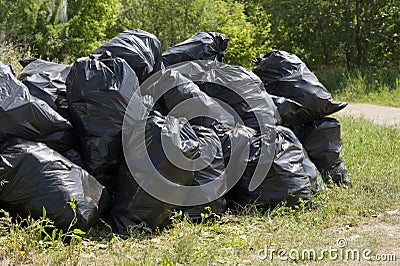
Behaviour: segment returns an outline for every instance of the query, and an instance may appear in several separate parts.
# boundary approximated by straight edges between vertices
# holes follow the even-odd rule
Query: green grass
[[[352,184],[349,189],[330,188],[315,196],[313,200],[320,204],[318,208],[309,210],[304,205],[295,210],[282,207],[263,214],[251,207],[239,214],[228,214],[215,221],[196,225],[175,218],[172,227],[161,232],[152,234],[138,234],[124,242],[112,235],[108,226],[101,223],[88,232],[82,241],[76,241],[69,245],[64,244],[57,238],[44,248],[40,241],[40,228],[44,225],[38,221],[31,221],[29,226],[22,226],[3,218],[0,222],[0,264],[44,264],[75,265],[79,264],[120,265],[239,265],[263,265],[268,264],[281,265],[282,261],[275,256],[274,260],[261,260],[258,256],[259,251],[265,249],[301,250],[313,249],[319,252],[323,249],[336,248],[337,239],[343,238],[347,240],[346,249],[371,250],[372,254],[397,252],[400,245],[399,238],[391,236],[391,228],[397,228],[400,221],[400,215],[389,215],[385,211],[400,209],[400,187],[399,183],[400,163],[400,130],[373,125],[368,120],[345,117],[340,117],[344,142],[342,153],[351,176]],[[330,260],[326,253],[325,260],[315,261],[306,259],[297,261],[302,264],[344,264],[339,260]],[[354,264],[366,264],[363,260]],[[397,253],[397,261],[400,261],[400,254]]]
[[[400,107],[400,75],[398,68],[394,67],[390,69],[371,69],[355,70],[351,72],[341,67],[334,67],[332,68],[322,68],[316,71],[315,72],[320,80],[333,95],[334,99],[354,103],[369,103],[386,106]]]

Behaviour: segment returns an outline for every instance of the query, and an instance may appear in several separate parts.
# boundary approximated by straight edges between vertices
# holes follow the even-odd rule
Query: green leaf
[[[84,235],[87,234],[83,231],[79,229],[74,229],[73,232],[74,234],[79,235]]]

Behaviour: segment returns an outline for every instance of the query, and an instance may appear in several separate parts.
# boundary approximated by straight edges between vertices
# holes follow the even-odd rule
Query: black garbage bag
[[[171,47],[165,52],[162,55],[162,59],[164,66],[170,66],[179,63],[187,61],[200,60],[216,60],[220,62],[224,62],[224,54],[228,44],[229,38],[222,33],[212,32],[198,32],[193,36],[189,39],[183,42]]]
[[[0,62],[0,143],[13,136],[31,140],[45,137],[56,132],[67,130],[71,128],[71,124],[59,114],[55,111],[45,102],[31,95],[27,87],[22,83],[16,79],[11,66]]]
[[[274,95],[270,95],[272,99],[278,110],[279,114],[281,118],[281,124],[285,126],[290,126],[292,117],[302,108],[302,106],[296,102],[291,100],[284,97],[279,97]],[[289,124],[287,124],[287,121],[289,121]]]
[[[69,228],[75,217],[74,211],[68,203],[74,198],[76,202],[76,214],[77,222],[72,227],[86,231],[97,221],[102,212],[108,205],[109,198],[103,186],[98,183],[95,178],[89,175],[86,171],[70,162],[58,153],[43,144],[12,138],[0,147],[0,182],[5,184],[0,187],[0,208],[13,214],[25,217],[30,214],[34,218],[41,218],[44,207],[48,217],[53,220],[56,226],[65,230]]]
[[[4,63],[0,61],[0,68],[2,75],[2,79],[9,79],[13,80],[15,76],[15,72],[11,65],[12,64]]]
[[[320,82],[318,79],[296,55],[281,51],[272,51],[266,55],[262,55],[252,61],[258,65],[252,71],[260,77],[265,86],[265,90],[270,94],[287,98],[292,100],[303,106],[283,121],[285,125],[298,125],[321,118],[325,116],[336,112],[347,106],[347,103],[333,101],[332,96]]]
[[[236,115],[238,115],[245,125],[251,128],[258,130],[260,129],[260,123],[264,123],[264,125],[274,125],[280,123],[280,119],[278,111],[271,98],[265,91],[258,91],[251,80],[248,79],[249,85],[241,87],[244,90],[232,90],[223,85],[207,82],[196,82],[200,89],[212,98],[215,98],[225,103],[231,107]],[[256,115],[256,111],[260,116],[261,121],[260,122]],[[242,81],[247,80],[244,76]],[[250,103],[255,106],[251,108]]]
[[[220,103],[210,97],[205,93],[201,91],[195,83],[178,72],[172,69],[168,69],[154,75],[147,81],[151,82],[151,86],[144,86],[148,84],[142,84],[141,89],[141,95],[150,95],[154,98],[159,98],[153,108],[164,116],[171,115],[175,117],[184,117],[188,119],[191,125],[200,125],[208,127],[215,123],[218,121],[221,123],[230,121],[234,122],[234,114],[230,113],[220,105]]]
[[[78,152],[80,149],[78,141],[72,129],[68,129],[63,131],[58,131],[54,133],[48,135],[44,137],[40,137],[35,139],[34,141],[37,142],[42,142],[46,144],[49,148],[53,149],[61,154],[66,157],[67,152],[71,150],[74,150]]]
[[[117,58],[113,59],[107,51],[106,53],[78,59],[73,65],[66,82],[67,88],[67,98],[74,130],[80,140],[82,155],[86,170],[97,178],[99,174],[104,174],[113,173],[114,169],[119,165],[122,158],[122,126],[126,108],[135,90],[138,88],[139,84],[135,73],[123,59]]]
[[[203,61],[199,62],[189,62],[174,66],[173,70],[178,72],[185,77],[194,81],[199,88],[210,97],[228,105],[236,116],[235,121],[239,124],[238,116],[245,125],[256,129],[260,129],[260,122],[262,127],[269,125],[276,125],[280,119],[278,112],[270,96],[264,91],[262,81],[253,73],[242,67],[223,64],[215,61]]]
[[[192,186],[200,186],[208,183],[224,175],[225,167],[221,144],[217,134],[215,133],[213,129],[204,127],[203,126],[193,125],[192,127],[196,134],[199,140],[199,155],[209,155],[211,151],[207,148],[213,147],[217,147],[216,153],[213,158],[209,158],[210,162],[206,167],[200,170],[195,171]],[[188,214],[191,219],[195,221],[198,221],[202,219],[202,214],[206,214],[210,211],[215,214],[219,214],[226,210],[226,201],[224,196],[221,197],[211,202],[205,204],[183,208],[183,211]],[[206,208],[210,208],[207,210]]]
[[[323,119],[316,120],[294,128],[294,132],[301,142],[306,150],[310,158],[314,163],[325,181],[331,180],[338,184],[342,184],[345,186],[349,185],[350,181],[348,173],[345,167],[344,162],[340,155],[342,144],[340,125],[340,123],[337,119],[331,118],[321,118]]]
[[[114,224],[116,233],[125,236],[129,236],[130,231],[130,227],[135,227],[142,224],[147,226],[152,229],[159,227],[161,228],[167,225],[169,217],[173,209],[173,206],[167,203],[160,201],[149,194],[142,188],[139,185],[131,174],[125,162],[123,162],[119,168],[118,173],[115,191],[115,197],[111,206],[110,215]]]
[[[26,65],[18,77],[19,80],[26,85],[29,90],[30,94],[46,102],[51,107],[65,118],[69,120],[68,106],[66,98],[66,87],[65,82],[71,68],[69,65],[59,64],[38,59]]]
[[[261,153],[259,148],[260,142],[265,141],[265,136],[258,134],[251,140],[250,155],[246,169],[242,177],[227,197],[242,206],[249,204],[254,204],[261,209],[270,209],[285,201],[287,207],[298,203],[300,199],[306,200],[310,198],[311,192],[316,192],[320,190],[321,186],[318,181],[317,172],[316,168],[308,158],[300,142],[291,130],[287,128],[278,126],[276,128],[277,136],[275,144],[276,146],[276,154],[272,165],[268,173],[266,173],[265,178],[256,189],[250,192],[250,185],[253,174]]]
[[[152,34],[137,28],[136,30],[127,30],[119,34],[108,42],[92,52],[92,53],[97,54],[102,53],[109,50],[114,58],[118,57],[124,59],[135,72],[140,82],[141,83],[154,73],[160,70],[162,65],[161,56],[161,45],[158,39]]]
[[[145,143],[142,143],[135,128],[127,128],[125,141],[133,144],[129,150],[125,150],[125,158],[134,169],[131,169],[138,178],[153,183],[158,179],[152,179],[155,170],[173,183],[188,186],[192,184],[194,179],[194,172],[182,169],[178,167],[169,161],[163,148],[161,140],[163,137],[169,138],[178,150],[182,152],[185,157],[192,160],[197,153],[199,148],[199,140],[192,128],[187,122],[187,120],[181,120],[171,117],[165,118],[158,114],[153,114],[146,120],[136,122],[145,124]],[[116,231],[120,234],[127,235],[129,227],[133,227],[145,222],[147,226],[153,229],[158,227],[163,228],[168,222],[169,216],[176,206],[162,201],[147,193],[139,184],[131,174],[124,162],[120,167],[117,179],[115,198],[110,213],[116,227]],[[143,162],[148,155],[154,168],[154,170]]]
[[[23,59],[18,61],[23,68],[24,68],[31,63],[36,60],[38,59],[35,58],[33,59]]]

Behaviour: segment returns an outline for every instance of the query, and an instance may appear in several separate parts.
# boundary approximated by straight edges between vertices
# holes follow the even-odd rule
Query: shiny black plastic
[[[31,95],[28,89],[24,84],[17,80],[10,65],[0,63],[0,143],[13,136],[24,138],[30,140],[44,138],[48,135],[71,128],[71,124],[64,118],[50,107],[47,103]]]
[[[158,39],[152,34],[137,28],[136,30],[127,30],[119,34],[108,42],[92,52],[92,53],[97,54],[102,53],[109,50],[114,58],[118,57],[124,59],[135,72],[140,82],[141,83],[151,75],[161,69],[162,62],[161,61],[161,45]]]
[[[199,140],[199,148],[198,155],[201,155],[202,151],[205,150],[205,147],[210,146],[219,147],[213,159],[208,166],[200,170],[194,172],[194,178],[191,186],[199,186],[205,184],[214,180],[223,175],[225,170],[225,166],[224,161],[221,144],[217,134],[215,133],[213,129],[204,127],[203,126],[193,125],[192,127],[196,134]],[[209,207],[211,212],[215,214],[219,214],[226,210],[226,201],[224,195],[216,200],[213,201],[206,204],[194,206],[183,208],[183,211],[188,214],[191,219],[197,221],[202,219],[202,214],[207,213],[206,207]]]
[[[66,78],[69,73],[71,66],[67,65],[44,61],[44,60],[37,59],[26,65],[17,78],[28,87],[30,94],[46,102],[51,107],[64,117],[64,118],[69,119],[68,106],[66,99],[66,86],[65,84]]]
[[[66,229],[70,227],[86,231],[96,222],[108,204],[109,198],[103,186],[99,184],[95,178],[89,175],[86,171],[70,162],[58,153],[43,144],[13,138],[6,142],[0,149],[0,181],[5,184],[0,187],[0,208],[10,212],[15,215],[24,216],[30,215],[37,219],[42,217],[44,207],[47,215],[59,228]],[[74,198],[76,202],[76,213],[77,223],[73,224],[75,216],[74,211],[68,203]]]
[[[75,133],[80,139],[81,148],[86,170],[93,175],[112,172],[119,165],[122,158],[122,126],[123,120],[128,103],[139,84],[135,73],[124,60],[119,58],[114,59],[107,53],[101,54],[79,59],[74,63],[70,72],[67,78],[67,99],[69,104],[69,108]]]
[[[339,121],[333,118],[325,118],[307,123],[301,126],[295,127],[294,131],[302,143],[310,158],[315,164],[322,175],[324,181],[328,181],[329,179],[338,184],[349,185],[350,181],[349,176],[345,167],[344,162],[340,155],[342,144],[340,125]]]
[[[146,144],[126,152],[133,152],[139,162],[148,153],[156,170],[166,178],[174,183],[187,186],[196,186],[203,185],[216,179],[224,173],[225,167],[220,142],[218,136],[212,129],[196,125],[192,126],[184,119],[179,119],[172,117],[163,117],[156,112],[148,118],[146,125]],[[110,213],[114,221],[118,233],[125,235],[128,234],[129,226],[135,226],[144,221],[152,229],[165,226],[168,222],[168,218],[173,210],[182,210],[186,213],[194,220],[200,220],[202,217],[201,213],[207,213],[206,207],[210,207],[212,212],[218,214],[225,210],[226,206],[226,202],[223,196],[209,203],[195,206],[185,207],[177,206],[169,204],[155,198],[143,190],[131,174],[124,162],[120,167],[117,181],[116,192],[116,197]],[[195,159],[203,155],[207,151],[207,147],[212,146],[217,147],[216,155],[204,169],[191,171],[181,169],[170,162],[163,150],[161,139],[166,138],[175,139],[174,144],[184,155],[187,159]],[[138,164],[136,169],[142,176],[146,176],[146,171],[152,171]],[[132,138],[136,138],[136,134],[127,134]]]
[[[312,191],[316,192],[320,190],[321,186],[318,181],[316,168],[308,158],[300,142],[291,130],[287,128],[278,126],[276,128],[277,136],[275,144],[276,150],[274,161],[269,171],[260,185],[253,191],[249,191],[249,185],[256,166],[260,157],[260,142],[265,140],[266,136],[255,135],[251,141],[250,155],[245,173],[227,197],[240,205],[253,204],[262,209],[270,209],[283,202],[286,202],[287,206],[297,204],[300,198],[304,200],[309,199]]]
[[[199,140],[192,128],[189,124],[172,117],[167,119],[157,114],[151,116],[142,123],[146,123],[146,143],[126,152],[132,152],[139,161],[148,154],[155,168],[166,178],[175,183],[183,185],[191,185],[194,179],[194,172],[181,169],[170,162],[163,150],[161,141],[162,135],[167,138],[172,138],[179,134],[179,141],[174,143],[181,152],[189,159],[193,159],[199,148]],[[120,167],[116,188],[116,197],[110,212],[116,227],[118,233],[124,235],[128,234],[128,227],[139,225],[141,222],[145,222],[147,226],[153,229],[164,226],[168,223],[168,219],[175,206],[161,201],[148,194],[143,188],[141,188],[131,174],[124,162]],[[138,171],[144,175],[153,170],[137,165]],[[131,138],[137,138],[137,134],[126,134]],[[179,130],[176,126],[177,123],[183,127]],[[130,129],[133,133],[135,129]]]
[[[284,97],[292,100],[302,106],[283,120],[283,124],[292,126],[315,120],[336,112],[347,106],[347,103],[333,101],[332,96],[318,79],[296,55],[281,51],[273,51],[264,56],[263,55],[253,60],[257,65],[252,71],[260,77],[265,86],[265,90],[272,95]]]
[[[199,32],[195,34],[195,35],[181,43],[175,45],[171,47],[165,52],[162,55],[162,61],[165,66],[171,66],[171,65],[187,61],[198,60],[216,60],[220,62],[224,62],[224,54],[228,44],[229,38],[222,33],[212,32]]]

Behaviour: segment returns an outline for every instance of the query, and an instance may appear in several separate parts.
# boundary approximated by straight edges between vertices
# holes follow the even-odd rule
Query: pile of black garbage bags
[[[116,233],[128,236],[130,227],[145,223],[150,229],[167,225],[172,211],[181,210],[194,220],[200,219],[208,205],[214,213],[222,213],[230,206],[243,206],[254,203],[260,209],[268,210],[284,202],[288,205],[294,205],[321,190],[327,181],[343,186],[349,185],[349,177],[340,154],[342,144],[339,121],[327,116],[345,107],[347,103],[335,102],[317,78],[297,56],[283,51],[274,51],[254,59],[256,66],[252,72],[244,68],[222,64],[229,40],[223,33],[201,32],[162,53],[160,41],[153,35],[140,29],[123,32],[91,53],[88,57],[79,58],[71,66],[39,60],[22,60],[23,70],[17,78],[11,66],[0,62],[0,208],[18,216],[41,217],[44,208],[57,227],[68,229],[76,215],[77,222],[72,226],[86,231],[103,217],[112,223]],[[155,168],[172,182],[188,186],[198,186],[212,181],[222,174],[229,163],[245,164],[245,171],[233,188],[217,199],[204,205],[192,206],[175,206],[151,196],[138,184],[128,166],[126,160],[140,160],[147,151]],[[127,159],[124,155],[122,141],[123,120],[130,100],[143,82],[160,70],[157,82],[164,86],[177,80],[186,80],[162,95],[153,106],[149,116],[144,119],[146,144],[137,147]],[[210,163],[202,169],[193,171],[181,169],[171,162],[162,148],[162,138],[175,138],[172,142],[188,159],[196,158],[209,146],[215,147],[216,152]],[[193,110],[176,108],[183,100],[191,99],[203,113],[212,112],[210,106],[224,104],[233,109],[242,123],[227,124],[215,117],[191,117]],[[240,135],[248,142],[249,156],[243,159],[230,156],[235,137]],[[193,69],[193,78],[183,77],[181,72],[188,71],[188,66],[168,70],[168,66],[187,61]],[[258,164],[268,165],[254,188],[251,183]],[[152,170],[138,165],[137,174],[144,176]],[[207,70],[198,71],[196,60],[204,60]],[[203,81],[212,75],[221,82]],[[74,211],[69,204],[70,200],[77,203]],[[256,113],[261,115],[265,124],[261,125]],[[234,90],[223,86],[226,80]],[[133,140],[135,128],[130,128]],[[175,116],[167,115],[175,109]],[[197,78],[202,75],[202,82]]]

